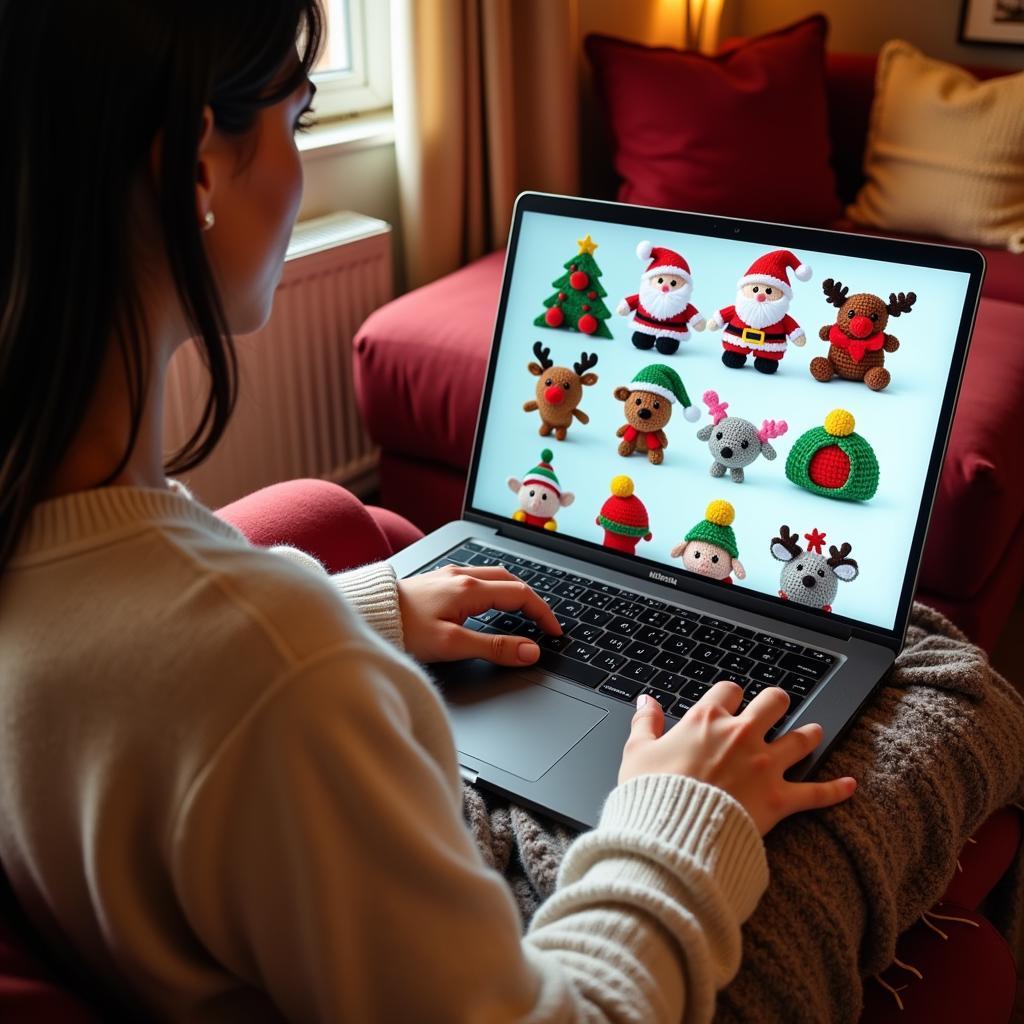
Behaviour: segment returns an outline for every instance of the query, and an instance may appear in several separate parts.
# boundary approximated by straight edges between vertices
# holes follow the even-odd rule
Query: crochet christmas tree
[[[547,310],[533,321],[535,326],[575,331],[611,339],[612,335],[605,321],[612,315],[602,299],[608,294],[598,279],[603,275],[592,253],[598,246],[589,235],[578,241],[579,253],[562,265],[567,272],[551,282],[556,291],[543,302]]]
[[[842,409],[834,409],[826,416],[823,427],[813,428],[796,439],[790,450],[785,469],[786,475],[791,482],[813,493],[840,500],[865,501],[873,497],[877,490],[879,481],[879,468],[876,456],[869,442],[854,431],[855,421],[851,413]]]

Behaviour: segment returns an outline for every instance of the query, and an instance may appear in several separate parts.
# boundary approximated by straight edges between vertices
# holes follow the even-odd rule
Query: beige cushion
[[[866,181],[847,213],[852,220],[881,229],[943,236],[962,242],[1008,247],[1012,252],[1024,252],[1024,72],[981,81],[957,66],[929,58],[904,40],[892,40],[884,45],[879,55],[876,88],[865,155]]]

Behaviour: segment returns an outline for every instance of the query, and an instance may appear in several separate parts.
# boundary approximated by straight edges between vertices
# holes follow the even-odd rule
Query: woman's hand
[[[466,567],[450,565],[440,569],[399,580],[398,591],[406,651],[423,662],[447,661],[478,657],[503,665],[520,666],[534,663],[541,653],[536,643],[521,636],[480,633],[462,625],[467,618],[493,608],[505,611],[519,611],[531,618],[547,633],[560,636],[562,630],[549,605],[526,584],[502,567]]]
[[[830,806],[851,797],[857,786],[854,779],[847,777],[824,782],[788,782],[782,774],[814,749],[821,740],[822,727],[815,723],[802,726],[767,744],[764,736],[789,707],[789,697],[780,687],[767,687],[737,716],[743,690],[736,683],[724,681],[713,686],[665,736],[662,706],[652,698],[641,696],[624,752],[619,775],[620,784],[638,775],[664,773],[685,775],[723,789],[747,810],[762,835],[787,816],[800,811]]]

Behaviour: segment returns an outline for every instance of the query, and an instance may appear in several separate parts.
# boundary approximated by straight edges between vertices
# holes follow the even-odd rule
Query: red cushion
[[[921,980],[911,972],[894,964],[881,973],[882,979],[897,991],[904,1007],[901,1011],[893,995],[871,977],[864,982],[864,1007],[860,1020],[866,1024],[932,1024],[957,1021],[1000,1022],[1009,1020],[1016,992],[1016,973],[1010,946],[988,921],[975,911],[949,903],[940,903],[934,909],[934,913],[965,919],[961,921],[933,919],[934,925],[947,935],[945,940],[920,920],[900,936],[896,946],[896,957],[922,974]]]
[[[1013,807],[1004,807],[992,814],[976,831],[960,852],[958,868],[941,901],[947,903],[953,903],[975,910],[1010,867],[1020,846],[1022,834],[1021,814]]]
[[[1021,524],[1024,513],[1024,481],[1019,454],[1020,404],[1024,389],[1024,309],[1016,304],[986,298],[979,305],[978,316],[928,537],[920,579],[921,588],[956,598],[968,598],[979,592],[1005,555],[1008,541]]]
[[[826,18],[818,14],[789,27],[748,41],[728,52],[713,57],[667,48],[652,48],[601,35],[588,35],[585,45],[606,110],[615,147],[614,165],[622,180],[618,199],[630,203],[804,224],[824,224],[840,214],[830,156],[825,84]],[[766,145],[761,142],[770,126],[777,134],[777,142]]]

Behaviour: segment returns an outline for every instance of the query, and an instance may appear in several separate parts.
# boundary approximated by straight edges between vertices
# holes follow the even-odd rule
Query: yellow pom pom
[[[851,413],[843,409],[833,409],[826,417],[824,423],[825,430],[832,436],[847,436],[854,432],[855,420]]]
[[[634,489],[634,484],[631,478],[625,475],[618,475],[611,480],[611,492],[615,497],[626,498],[632,496]]]
[[[719,499],[710,502],[706,509],[705,518],[710,522],[719,526],[729,526],[733,522],[735,514],[734,507],[727,501]]]

